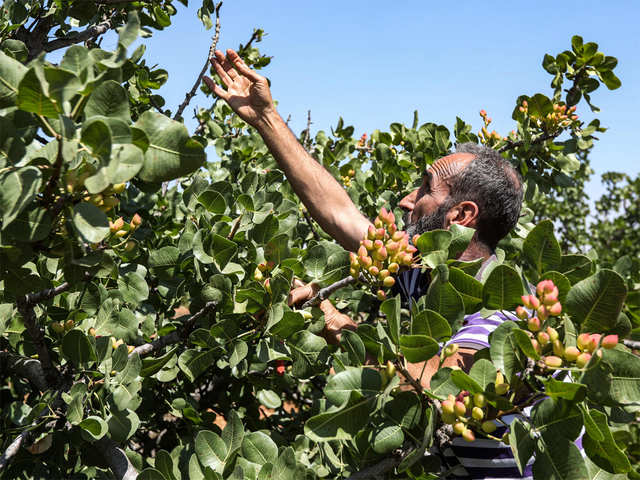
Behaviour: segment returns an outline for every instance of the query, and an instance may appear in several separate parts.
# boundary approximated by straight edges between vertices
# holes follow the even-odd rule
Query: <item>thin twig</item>
[[[129,358],[136,354],[142,357],[163,349],[165,347],[183,341],[191,332],[200,318],[209,313],[216,307],[217,302],[210,301],[212,302],[207,302],[203,308],[191,316],[188,320],[184,322],[182,326],[170,333],[157,339],[150,343],[144,344],[137,347],[129,354]]]
[[[223,3],[221,0],[215,8],[216,21],[215,28],[215,33],[205,62],[191,90],[186,93],[184,101],[178,108],[173,117],[174,121],[181,117],[185,109],[195,95],[210,62],[210,58],[213,57],[219,39],[220,31],[220,23],[219,10]]]
[[[303,133],[304,135],[301,143],[307,152],[309,152],[311,145],[311,141],[310,128],[312,123],[311,118],[311,110],[308,110],[307,123],[307,127],[305,131]]]
[[[324,300],[328,298],[332,293],[338,290],[354,283],[358,280],[351,276],[348,276],[322,289],[320,289],[316,295],[302,305],[302,309],[315,306],[319,304]]]
[[[320,236],[313,224],[312,218],[306,209],[306,208],[303,211],[303,215],[307,223],[310,228],[315,239],[319,241],[320,240]]]
[[[544,142],[544,141],[556,138],[564,131],[559,129],[557,132],[551,133],[545,133],[533,138],[529,143],[529,145],[532,145]],[[501,153],[521,146],[526,145],[524,140],[514,142],[508,141],[509,142],[497,151]]]

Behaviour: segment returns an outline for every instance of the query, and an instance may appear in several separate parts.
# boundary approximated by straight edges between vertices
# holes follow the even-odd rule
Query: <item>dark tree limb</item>
[[[122,448],[112,440],[106,436],[105,436],[94,444],[98,449],[106,461],[117,480],[134,480],[138,477],[138,472],[131,463]]]
[[[395,456],[385,458],[379,462],[360,471],[348,477],[348,480],[380,479],[380,480],[388,478],[387,473],[392,470],[401,462],[402,458]]]
[[[135,348],[129,355],[129,358],[136,354],[142,357],[161,350],[167,346],[184,341],[193,330],[197,321],[202,317],[208,314],[215,309],[217,302],[207,302],[203,308],[194,314],[180,327],[174,331],[157,339],[152,342],[141,345]]]
[[[302,309],[315,306],[319,304],[324,300],[328,298],[332,293],[338,290],[354,283],[358,280],[350,276],[342,279],[322,289],[320,289],[316,295],[302,305]]]
[[[108,19],[100,23],[91,26],[80,32],[74,32],[74,34],[67,35],[66,37],[53,40],[46,43],[41,47],[43,51],[50,52],[76,44],[86,42],[84,41],[92,40],[105,33],[114,27],[112,19]],[[35,52],[36,56],[39,52]]]
[[[0,352],[0,371],[2,371],[18,375],[28,380],[41,392],[47,390],[48,386],[40,361],[38,360],[6,352]]]

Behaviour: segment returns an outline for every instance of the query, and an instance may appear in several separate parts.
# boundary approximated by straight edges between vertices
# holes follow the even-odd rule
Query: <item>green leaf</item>
[[[536,443],[536,460],[533,466],[533,477],[548,480],[589,480],[584,460],[577,446],[572,442],[562,437],[539,437]]]
[[[455,267],[449,267],[449,280],[460,295],[464,303],[466,314],[471,314],[478,310],[482,304],[483,294],[483,286],[481,282],[477,280],[472,276]]]
[[[89,416],[77,425],[85,431],[89,433],[93,439],[98,440],[104,436],[109,431],[108,426],[104,419],[100,417],[96,416]]]
[[[449,230],[432,230],[424,233],[417,239],[416,246],[422,254],[427,254],[433,251],[441,250],[446,251],[451,243],[453,235]]]
[[[386,320],[387,322],[389,335],[394,343],[397,345],[399,341],[400,329],[401,302],[399,294],[394,297],[386,300],[380,305],[380,311],[386,315]]]
[[[147,467],[138,474],[135,480],[168,480],[160,471],[156,469],[151,467]]]
[[[225,458],[225,462],[229,461],[234,454],[241,448],[244,435],[244,427],[240,418],[235,410],[231,410],[227,418],[227,423],[222,432],[222,439],[227,448],[227,457]]]
[[[125,89],[117,82],[113,80],[107,80],[99,85],[91,94],[85,107],[84,112],[87,119],[93,116],[101,115],[99,116],[118,118],[128,123],[131,119],[129,108],[129,98]]]
[[[251,462],[263,465],[266,463],[273,463],[277,458],[278,448],[274,441],[266,434],[258,431],[249,433],[244,436],[242,444],[242,456]]]
[[[572,441],[576,439],[580,433],[582,426],[582,415],[579,409],[573,404],[567,401],[548,398],[533,406],[531,417],[533,425],[540,434],[545,438],[553,438],[562,437]]]
[[[17,98],[17,103],[19,108],[24,111],[37,114],[49,118],[57,118],[61,109],[49,98],[48,89],[48,84],[41,69],[38,73],[35,67],[31,67],[24,75],[19,84]]]
[[[228,447],[219,435],[213,432],[205,430],[201,430],[197,435],[195,441],[195,450],[199,460],[204,466],[212,469],[217,472],[221,473],[224,468],[228,453]]]
[[[473,394],[483,392],[484,390],[478,382],[468,374],[461,370],[453,370],[451,373],[451,378],[457,387],[461,390],[466,390]]]
[[[160,357],[154,357],[146,358],[142,359],[142,367],[140,373],[140,377],[147,377],[153,375],[162,369],[174,356],[178,347],[176,346],[166,353]]]
[[[140,420],[135,412],[130,410],[125,410],[123,411],[112,411],[112,413],[108,420],[107,420],[110,438],[117,443],[123,444],[136,432],[140,424]]]
[[[598,466],[611,473],[623,473],[627,472],[631,469],[631,465],[627,456],[618,446],[609,427],[606,415],[598,410],[593,409],[588,412],[598,428],[601,440],[592,437],[588,434],[583,437],[583,446],[588,457]]]
[[[6,108],[15,105],[19,84],[28,69],[20,62],[0,51],[0,108]]]
[[[36,208],[23,211],[11,224],[11,227],[6,230],[7,236],[15,239],[20,242],[34,242],[44,240],[50,233],[52,226],[52,218],[49,212],[46,208]]]
[[[446,318],[451,325],[455,324],[457,321],[461,321],[464,314],[464,303],[461,296],[456,290],[450,282],[443,282],[437,277],[429,286],[426,297],[426,304],[427,308],[436,312]]]
[[[303,469],[297,465],[294,449],[290,447],[285,448],[273,466],[270,478],[272,479],[291,480],[297,480],[304,477]]]
[[[481,392],[487,389],[488,385],[495,383],[497,372],[496,368],[490,360],[482,359],[475,361],[468,375],[481,387]]]
[[[212,189],[207,189],[198,196],[198,202],[200,203],[209,211],[216,214],[223,214],[227,207],[225,199],[221,193],[216,190]]]
[[[316,245],[309,249],[305,258],[305,263],[304,263],[307,275],[313,279],[317,279],[321,277],[327,264],[327,253],[325,247],[321,245]]]
[[[523,287],[519,276],[516,270],[509,266],[502,264],[497,266],[492,270],[483,287],[483,297],[485,307],[489,309],[504,310],[512,310],[521,303],[521,297],[523,293]]]
[[[39,168],[29,166],[17,169],[10,172],[0,179],[0,211],[2,218],[3,229],[13,221],[33,200],[40,189],[42,181],[42,174]]]
[[[292,374],[299,378],[307,378],[317,371],[322,368],[328,357],[327,344],[325,339],[312,333],[307,330],[303,330],[291,336],[287,343],[291,349],[293,358]]]
[[[364,364],[366,356],[366,350],[363,341],[357,333],[347,329],[343,329],[341,333],[340,344],[343,350],[345,350],[349,355],[350,360],[352,364],[359,365]]]
[[[374,434],[372,447],[375,452],[379,454],[383,454],[388,453],[401,446],[404,441],[404,435],[401,427],[397,425],[391,425],[383,428]]]
[[[268,390],[262,389],[257,392],[256,397],[260,403],[268,408],[274,409],[278,409],[282,405],[282,401],[280,397],[277,393],[272,390]]]
[[[317,442],[324,442],[334,440],[350,440],[367,424],[374,401],[374,397],[363,397],[356,391],[352,391],[348,400],[342,407],[334,407],[323,413],[311,417],[306,423],[304,429],[305,435],[311,440]]]
[[[556,380],[552,377],[543,380],[545,387],[545,393],[552,398],[561,398],[575,402],[580,402],[586,397],[586,386],[582,384],[566,382]]]
[[[330,377],[324,390],[327,400],[337,406],[344,404],[349,399],[351,392],[356,391],[362,396],[374,396],[380,393],[382,384],[380,375],[378,371],[370,368],[361,368],[347,367],[346,369]]]
[[[68,332],[64,337],[62,341],[62,351],[66,358],[78,365],[88,362],[96,358],[95,352],[91,343],[85,334],[79,330],[73,329]]]
[[[97,243],[104,239],[110,232],[107,216],[99,208],[92,204],[85,202],[80,202],[74,206],[72,220],[75,227],[84,240],[90,243]]]
[[[218,356],[215,349],[211,349],[202,351],[190,349],[180,355],[178,362],[180,368],[190,380],[192,382],[200,375],[209,369],[214,363]]]
[[[523,474],[525,468],[534,451],[535,446],[535,442],[530,433],[531,429],[530,425],[517,418],[512,421],[510,425],[509,438],[509,443],[517,466],[521,474]]]
[[[586,255],[569,254],[571,255],[563,255],[561,259],[560,272],[563,273],[572,284],[576,283],[590,275],[592,266],[592,261]]]
[[[505,321],[494,330],[489,337],[490,351],[491,360],[497,369],[503,373],[510,384],[515,373],[524,369],[526,365],[524,360],[519,353],[516,340],[511,334],[513,330],[518,328],[517,323],[510,321]]]
[[[422,335],[400,335],[399,342],[400,350],[406,359],[411,363],[416,363],[429,360],[438,353],[439,347],[437,341],[430,337]]]
[[[140,117],[134,126],[144,131],[150,141],[149,146],[145,153],[145,159],[143,167],[138,175],[143,181],[157,183],[178,178],[193,172],[203,165],[206,159],[206,155],[201,144],[190,138],[185,125],[156,112],[146,111]]]
[[[457,259],[460,255],[460,254],[466,250],[474,235],[476,230],[472,228],[467,227],[456,224],[451,224],[448,231],[452,234],[451,241],[448,248],[448,255],[449,259]]]
[[[613,270],[603,269],[595,274],[575,284],[569,292],[564,306],[574,322],[582,325],[582,330],[589,332],[605,332],[614,327],[621,311],[627,293],[627,289],[623,278]]]
[[[514,339],[516,343],[525,355],[526,356],[535,360],[539,360],[540,356],[533,346],[531,339],[524,330],[520,329],[512,329],[511,335]]]
[[[224,269],[237,252],[238,248],[236,243],[217,234],[213,234],[211,238],[211,245],[214,262],[220,270],[224,270]]]
[[[117,282],[118,284],[118,288],[124,301],[133,305],[137,305],[145,300],[149,297],[149,287],[145,279],[136,272],[129,272],[119,277]]]
[[[450,394],[456,395],[460,392],[460,388],[456,385],[451,377],[453,370],[447,367],[445,367],[437,370],[430,380],[430,390],[431,394],[441,399],[445,399]]]
[[[593,358],[579,382],[586,385],[589,399],[599,404],[610,405],[623,404],[638,405],[640,397],[640,358],[628,351],[616,348],[611,350],[601,349],[603,354],[600,363]]]
[[[248,353],[248,346],[246,342],[242,341],[237,341],[233,347],[233,349],[229,358],[229,364],[230,368],[236,367],[241,361],[245,359]]]
[[[452,333],[450,325],[444,317],[438,313],[432,310],[424,310],[412,316],[411,330],[411,334],[416,335],[425,335],[439,340],[450,337]]]
[[[561,259],[561,250],[553,232],[553,223],[549,220],[543,220],[534,227],[528,235],[523,244],[523,255],[539,273],[550,270],[556,270],[560,267]]]

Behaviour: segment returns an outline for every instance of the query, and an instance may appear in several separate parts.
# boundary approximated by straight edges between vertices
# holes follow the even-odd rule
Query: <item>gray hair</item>
[[[456,153],[471,153],[476,157],[458,174],[449,178],[451,206],[463,201],[473,201],[479,206],[479,212],[477,226],[478,240],[494,250],[500,240],[506,236],[517,223],[521,208],[523,197],[522,179],[517,170],[494,149],[473,143],[468,142],[457,145]]]

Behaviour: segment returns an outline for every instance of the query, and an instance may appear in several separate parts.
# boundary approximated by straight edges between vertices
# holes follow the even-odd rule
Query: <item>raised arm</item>
[[[246,122],[257,129],[296,193],[321,227],[347,250],[356,251],[370,223],[355,206],[344,189],[324,167],[309,155],[300,144],[276,110],[271,95],[267,80],[249,68],[234,50],[227,50],[227,58],[220,51],[216,51],[212,63],[227,89],[215,84],[209,77],[204,77],[204,81],[216,95],[226,101],[233,110]]]

